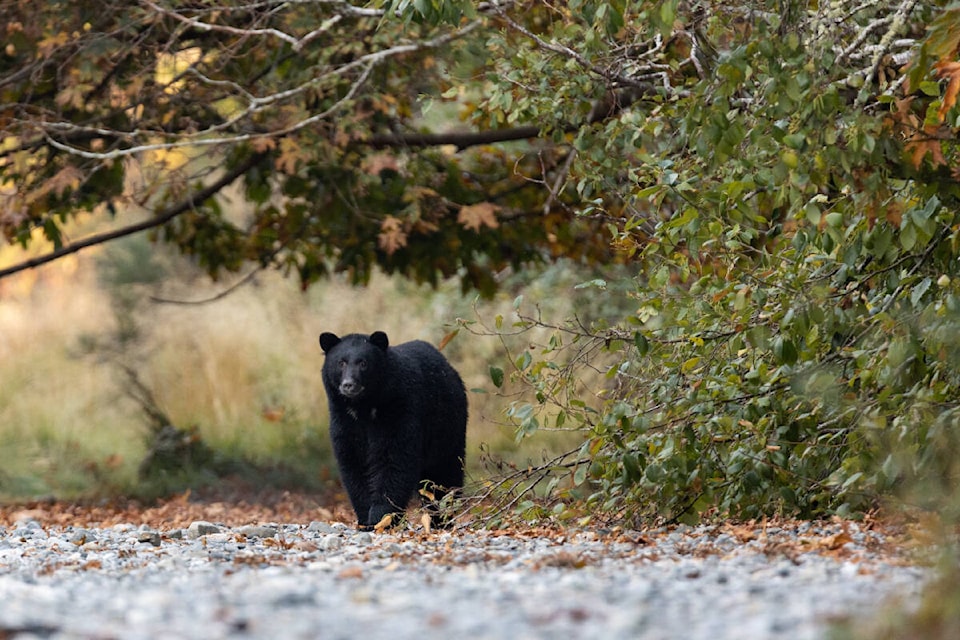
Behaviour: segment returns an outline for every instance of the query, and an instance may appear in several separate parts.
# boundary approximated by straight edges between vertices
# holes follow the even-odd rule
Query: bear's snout
[[[363,387],[359,383],[352,379],[344,379],[339,386],[339,390],[342,395],[349,398],[353,398],[359,395],[363,391]]]

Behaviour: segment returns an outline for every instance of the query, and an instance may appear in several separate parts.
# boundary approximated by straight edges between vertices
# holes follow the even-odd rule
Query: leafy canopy
[[[347,272],[357,282],[366,282],[374,265],[429,283],[451,275],[489,295],[498,271],[563,254],[604,261],[614,258],[598,224],[575,219],[567,195],[542,189],[560,154],[551,142],[537,141],[540,127],[480,129],[462,123],[488,84],[482,77],[494,54],[485,45],[491,18],[466,3],[403,2],[368,8],[337,1],[188,3],[145,0],[134,2],[5,2],[6,48],[0,56],[0,183],[3,201],[0,230],[7,241],[28,244],[40,234],[55,245],[52,258],[130,233],[148,230],[193,256],[215,276],[250,262],[295,273],[305,286],[332,272]],[[71,243],[64,238],[63,223],[81,211],[122,218],[107,232]],[[33,261],[0,272],[0,276],[37,264]]]

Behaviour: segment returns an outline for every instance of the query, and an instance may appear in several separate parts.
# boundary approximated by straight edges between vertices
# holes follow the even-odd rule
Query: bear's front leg
[[[347,431],[331,429],[331,434],[334,451],[338,464],[341,481],[347,493],[358,520],[359,528],[370,528],[377,522],[369,523],[368,518],[371,502],[370,488],[368,478],[366,444],[362,439],[357,438]]]
[[[371,466],[371,503],[369,508],[367,522],[373,527],[387,515],[401,516],[405,511],[409,501],[416,491],[420,473],[420,453],[418,447],[393,441],[378,443],[382,446],[376,447],[377,459]]]

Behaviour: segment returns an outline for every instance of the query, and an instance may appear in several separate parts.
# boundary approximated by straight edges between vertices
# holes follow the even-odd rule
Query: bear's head
[[[386,373],[386,360],[389,343],[386,334],[380,330],[370,335],[352,334],[341,338],[332,333],[326,332],[322,333],[319,338],[320,345],[325,354],[325,359],[322,374],[328,393],[335,392],[348,401],[355,402],[372,397],[382,388],[382,380]]]

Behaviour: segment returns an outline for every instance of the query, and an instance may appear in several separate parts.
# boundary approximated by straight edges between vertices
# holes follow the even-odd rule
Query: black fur
[[[320,344],[325,354],[322,376],[328,399],[331,438],[341,477],[362,528],[372,528],[386,515],[403,513],[410,499],[424,483],[428,483],[437,500],[448,490],[462,487],[467,415],[466,393],[460,376],[437,349],[424,341],[413,341],[390,347],[385,333],[379,331],[370,335],[352,334],[341,338],[331,333],[320,334]]]

